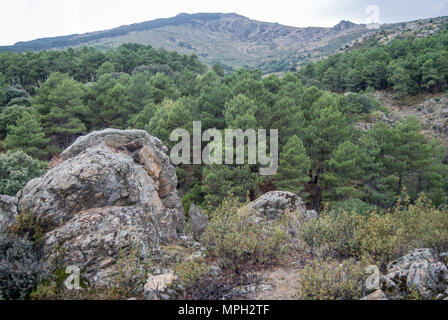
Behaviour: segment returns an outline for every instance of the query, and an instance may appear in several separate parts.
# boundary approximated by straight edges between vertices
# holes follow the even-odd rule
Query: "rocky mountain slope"
[[[339,53],[349,50],[367,45],[372,40],[381,45],[385,45],[393,40],[407,38],[411,37],[422,38],[436,34],[445,28],[444,24],[448,23],[448,17],[436,17],[438,18],[422,19],[414,21],[382,25],[380,29],[375,32],[367,33],[360,36],[360,37],[349,42],[345,47],[338,50]]]
[[[138,43],[175,51],[184,54],[196,54],[206,63],[218,62],[233,67],[247,66],[260,68],[267,72],[284,71],[291,67],[295,67],[317,58],[325,56],[343,47],[352,40],[372,31],[367,29],[364,25],[358,25],[347,21],[343,21],[332,28],[320,28],[316,27],[300,28],[271,23],[256,21],[237,14],[205,13],[198,14],[181,14],[172,18],[155,20],[121,27],[105,31],[94,32],[85,34],[42,39],[26,42],[19,42],[12,46],[0,47],[0,51],[16,51],[58,49],[69,47],[91,46],[103,49],[115,48],[124,43]]]
[[[84,286],[73,293],[49,286],[47,291],[35,291],[33,298],[43,299],[86,298],[80,294],[99,292],[113,288],[124,288],[129,291],[116,291],[121,295],[107,298],[161,300],[186,298],[243,299],[302,299],[297,294],[305,271],[304,265],[312,259],[311,253],[297,245],[297,234],[306,223],[321,219],[316,212],[307,210],[301,198],[293,193],[281,191],[269,192],[238,210],[238,215],[246,217],[240,223],[253,224],[266,231],[283,221],[288,235],[288,246],[296,248],[275,265],[265,264],[262,269],[249,269],[233,282],[210,254],[210,247],[205,247],[202,239],[197,242],[200,235],[213,225],[199,207],[191,206],[189,214],[188,228],[184,228],[184,214],[176,186],[178,177],[166,154],[167,150],[157,138],[151,136],[144,131],[106,129],[81,137],[61,155],[62,159],[43,176],[31,181],[14,197],[0,196],[0,232],[9,234],[9,241],[28,241],[12,237],[14,227],[24,222],[27,215],[53,222],[51,227],[43,233],[40,260],[46,267],[39,268],[57,284],[59,272],[67,266],[79,268]],[[448,299],[448,269],[446,263],[447,253],[439,253],[431,249],[417,249],[389,263],[383,273],[379,273],[371,287],[361,282],[357,284],[367,300],[406,299],[411,291],[423,299]],[[181,277],[185,278],[185,273],[203,278],[197,296],[189,296]],[[27,260],[19,255],[13,259],[9,255],[3,263],[3,274],[12,272],[10,266],[13,262],[24,265]],[[11,292],[3,281],[1,289]],[[184,263],[190,269],[179,268],[179,263]],[[211,263],[209,267],[203,268],[204,261]],[[56,292],[66,294],[58,297]],[[140,292],[138,296],[129,295]]]

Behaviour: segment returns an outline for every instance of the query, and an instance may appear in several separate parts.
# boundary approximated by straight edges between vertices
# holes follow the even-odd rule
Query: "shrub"
[[[362,220],[362,222],[354,233],[354,241],[357,251],[353,252],[352,256],[359,258],[363,257],[368,258],[377,263],[382,267],[385,268],[390,260],[395,258],[397,255],[397,248],[398,244],[396,232],[398,227],[397,222],[391,214],[379,215],[372,212],[369,216]]]
[[[311,220],[303,226],[300,232],[300,237],[311,249],[315,253],[322,256],[330,255],[341,258],[353,256],[359,249],[359,244],[355,243],[355,232],[363,222],[363,217],[355,213],[345,211],[339,214],[334,214],[326,210],[319,219]]]
[[[448,213],[446,209],[437,209],[432,204],[423,194],[414,205],[398,202],[399,204],[389,212],[384,214],[379,214],[372,212],[366,215],[360,215],[355,212],[345,211],[339,214],[328,212],[323,213],[320,219],[311,221],[303,225],[300,231],[300,239],[315,253],[319,255],[330,255],[336,258],[370,258],[372,262],[379,263],[383,268],[389,262],[414,249],[427,247],[442,251],[448,249]]]
[[[422,194],[415,205],[409,205],[403,208],[399,207],[395,208],[392,213],[396,222],[397,234],[399,245],[400,253],[406,253],[415,248],[432,248],[439,251],[444,251],[448,249],[448,208],[440,209],[435,208],[429,200]]]
[[[37,256],[33,248],[33,244],[29,241],[18,237],[14,235],[0,235],[0,292],[5,299],[25,299],[33,289],[45,279],[48,274],[44,264],[38,260]]]
[[[177,266],[175,271],[180,280],[180,284],[186,288],[193,287],[199,281],[208,275],[210,271],[209,266],[206,264],[205,260],[201,258],[202,259],[188,260],[183,262],[178,265]]]
[[[222,268],[237,272],[247,266],[252,266],[258,264],[268,264],[276,261],[285,245],[286,233],[283,227],[276,223],[269,224],[265,223],[255,223],[253,219],[244,207],[240,209],[241,205],[236,198],[227,198],[222,203],[211,215],[211,222],[202,236],[202,240],[208,251],[211,256],[217,258]]]
[[[13,152],[9,151],[9,152],[0,154],[0,194],[3,194],[13,196],[28,183],[31,179],[41,176],[44,172],[42,166],[38,160],[32,158],[23,152],[21,151]]]
[[[107,287],[91,288],[84,289],[78,290],[69,290],[62,288],[57,288],[56,284],[46,283],[38,286],[30,295],[31,300],[119,300],[123,297],[112,288]]]
[[[40,284],[30,295],[30,299],[35,300],[55,300],[59,293],[58,290],[57,286],[54,284],[43,283],[45,284]]]
[[[132,248],[128,252],[120,251],[116,264],[116,273],[111,280],[110,285],[117,294],[122,297],[130,297],[139,294],[141,292],[149,274],[149,270],[150,262],[148,253],[143,253],[141,248]]]
[[[361,298],[363,293],[363,280],[364,274],[362,265],[359,263],[357,264],[351,259],[346,260],[341,263],[337,261],[328,258],[324,260],[316,259],[309,262],[304,268],[301,273],[300,281],[299,294],[300,298],[304,299],[321,300],[353,300]]]
[[[29,240],[34,244],[42,244],[45,238],[45,234],[55,228],[56,224],[52,218],[42,215],[36,216],[32,214],[26,213],[20,213],[16,219],[16,223],[11,226],[8,231],[22,238],[25,238]]]

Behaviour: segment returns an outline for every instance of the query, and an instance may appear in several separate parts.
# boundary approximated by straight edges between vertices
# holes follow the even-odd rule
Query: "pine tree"
[[[328,171],[323,174],[323,179],[326,191],[324,195],[333,200],[345,200],[351,197],[355,197],[361,195],[357,191],[353,184],[358,180],[359,184],[362,180],[364,173],[363,169],[365,152],[358,146],[349,141],[346,141],[340,145],[333,153],[332,158],[327,163],[328,167]]]
[[[280,154],[279,165],[279,169],[274,182],[281,189],[299,194],[303,191],[305,183],[307,183],[310,179],[309,175],[311,167],[311,162],[308,156],[301,140],[294,134],[289,140]]]
[[[66,75],[55,73],[44,83],[35,99],[35,107],[42,117],[42,123],[45,131],[52,139],[52,143],[61,148],[65,148],[69,146],[76,137],[88,131],[85,124],[87,115],[87,108],[84,104],[85,89],[82,84],[71,79]]]
[[[435,68],[434,63],[432,59],[428,59],[422,66],[421,68],[422,72],[422,86],[431,92],[438,88],[439,80],[440,82],[442,77],[439,74],[438,70]]]
[[[39,158],[47,154],[45,148],[46,144],[51,140],[45,137],[45,134],[40,124],[37,119],[36,115],[31,112],[25,111],[21,118],[17,120],[16,124],[8,127],[9,132],[5,140],[3,145],[6,149],[11,151],[22,150],[27,154],[35,158]]]

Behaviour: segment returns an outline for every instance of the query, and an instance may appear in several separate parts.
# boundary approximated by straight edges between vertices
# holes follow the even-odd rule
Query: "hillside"
[[[262,49],[268,38],[283,60],[267,57],[259,59],[260,69],[242,68],[228,73],[219,63],[207,68],[205,55],[185,55],[143,44],[127,43],[105,51],[105,34],[114,40],[145,32],[158,34],[163,28],[185,30],[193,17],[180,14],[176,27],[167,19],[149,23],[147,31],[131,31],[131,27],[82,36],[41,40],[15,47],[31,46],[39,52],[0,52],[0,300],[236,300],[241,299],[358,300],[448,300],[448,25],[443,17],[387,26],[368,35],[364,27],[345,21],[330,29],[314,28],[301,30],[272,24],[265,24],[234,15],[200,15],[190,27],[207,50],[211,25],[215,24],[215,36],[229,35],[228,44],[257,43]],[[299,51],[286,51],[300,36],[307,45],[308,59],[320,59],[292,73],[263,75],[277,66],[285,69]],[[257,143],[250,138],[250,131],[243,132],[244,158],[239,162],[238,149],[229,148],[225,129],[259,129]],[[197,121],[201,122],[201,162],[195,162]],[[347,39],[365,32],[341,52],[321,60]],[[236,162],[228,164],[227,150]],[[96,48],[85,46],[87,38]],[[178,129],[193,136],[178,135]],[[263,174],[276,166],[271,175]]]
[[[232,67],[238,67],[247,66],[261,68],[265,73],[284,71],[292,67],[296,67],[329,54],[343,47],[348,43],[371,31],[363,25],[358,25],[344,20],[333,28],[320,28],[316,27],[300,28],[271,23],[256,21],[237,14],[205,13],[197,14],[180,14],[173,18],[161,19],[124,26],[109,30],[84,34],[42,39],[26,42],[19,42],[12,46],[0,47],[0,51],[12,51],[16,52],[61,49],[68,47],[91,46],[103,49],[115,48],[126,43],[138,43],[181,53],[198,55],[203,62],[210,64],[216,62]]]

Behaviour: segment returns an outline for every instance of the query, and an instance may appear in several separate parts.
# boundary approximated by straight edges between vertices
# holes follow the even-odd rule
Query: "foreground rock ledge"
[[[387,268],[387,275],[380,279],[382,290],[390,297],[394,299],[401,299],[412,292],[412,290],[424,299],[434,299],[440,294],[444,295],[448,293],[448,268],[441,260],[439,255],[433,249],[415,249],[410,253],[390,263]]]
[[[56,223],[56,229],[47,234],[45,252],[49,262],[58,260],[62,264],[77,265],[86,273],[86,277],[94,284],[105,283],[109,274],[113,273],[113,267],[119,253],[137,247],[143,256],[148,249],[157,247],[159,243],[168,244],[176,241],[183,232],[184,222],[184,214],[180,198],[176,189],[177,181],[175,170],[167,154],[168,149],[158,139],[141,130],[124,130],[107,129],[78,138],[75,143],[61,154],[63,162],[47,172],[43,177],[30,181],[18,195],[20,211],[50,218]]]

